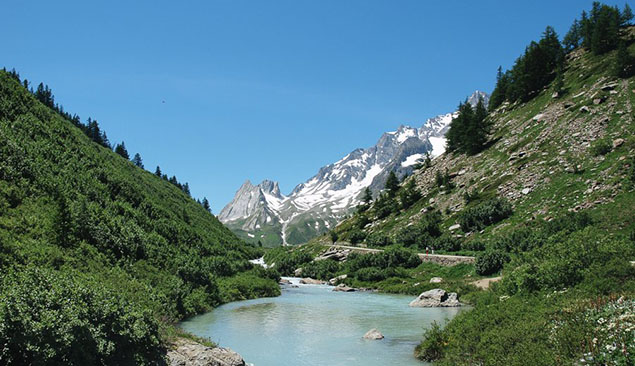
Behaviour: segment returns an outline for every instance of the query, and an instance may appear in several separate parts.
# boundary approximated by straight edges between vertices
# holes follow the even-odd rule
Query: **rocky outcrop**
[[[342,274],[344,275],[337,276],[333,278],[332,278],[328,281],[330,285],[332,285],[334,286],[339,282],[347,278],[349,276],[346,274]]]
[[[311,278],[304,278],[299,281],[300,283],[300,284],[319,285],[325,285],[326,283],[325,281],[313,279]]]
[[[383,334],[376,329],[370,329],[363,337],[364,339],[375,340],[380,340],[384,338]]]
[[[327,260],[327,259],[339,261],[345,261],[350,253],[351,253],[351,249],[341,249],[336,247],[332,247],[327,250],[327,251],[323,253],[319,256],[314,259],[314,261]]]
[[[458,307],[463,305],[458,301],[458,295],[455,293],[448,293],[442,289],[434,289],[422,293],[414,300],[408,305],[411,307]]]
[[[357,289],[350,287],[344,284],[340,284],[334,288],[333,291],[338,292],[353,292],[357,291]]]
[[[214,348],[208,347],[191,340],[180,338],[174,344],[172,350],[168,351],[167,356],[168,366],[245,366],[245,362],[241,356],[235,352],[227,348],[222,348],[218,347]]]

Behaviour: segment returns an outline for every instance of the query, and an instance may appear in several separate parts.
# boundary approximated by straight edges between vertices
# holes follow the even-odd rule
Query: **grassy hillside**
[[[335,235],[341,240],[371,247],[404,247],[420,251],[430,246],[441,252],[477,255],[475,267],[444,274],[437,268],[419,268],[415,271],[394,271],[377,276],[373,286],[390,290],[390,283],[397,284],[397,291],[404,292],[404,285],[414,285],[435,275],[448,275],[452,279],[439,286],[458,291],[475,306],[473,311],[462,313],[443,330],[433,326],[416,352],[417,357],[447,365],[526,365],[529,359],[533,365],[571,364],[584,357],[584,364],[630,364],[634,363],[635,309],[635,198],[635,78],[616,78],[614,70],[618,50],[599,55],[579,47],[566,55],[561,85],[550,84],[527,102],[505,102],[488,115],[491,131],[485,150],[475,155],[447,153],[435,159],[406,180],[392,200],[377,199],[370,208],[361,210],[334,230],[334,234],[316,239],[313,244],[328,244]],[[478,275],[503,276],[502,281],[485,292],[475,292],[468,282]],[[631,55],[635,55],[635,27],[620,31]],[[407,206],[402,203],[409,189],[417,189],[421,198]],[[458,276],[464,278],[463,285],[457,286]]]
[[[206,310],[223,302],[250,297],[279,294],[275,276],[251,265],[247,260],[260,254],[257,248],[246,245],[200,205],[172,184],[140,168],[106,148],[95,143],[69,121],[38,101],[10,74],[0,71],[0,342],[0,364],[146,364],[162,357],[162,351],[173,321]]]

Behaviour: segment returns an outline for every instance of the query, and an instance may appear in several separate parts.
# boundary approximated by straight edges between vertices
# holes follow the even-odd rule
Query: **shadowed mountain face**
[[[419,128],[400,125],[396,131],[384,133],[375,145],[366,149],[356,149],[337,162],[320,168],[317,174],[305,182],[296,186],[288,196],[281,194],[277,182],[266,180],[255,186],[248,180],[238,190],[233,200],[222,209],[218,218],[232,230],[247,241],[260,241],[267,246],[302,243],[332,228],[359,204],[361,194],[367,186],[376,196],[383,188],[389,172],[394,171],[400,178],[411,173],[414,165],[428,153],[436,157],[445,151],[445,134],[456,112],[452,112],[429,119]],[[474,106],[481,97],[486,104],[490,98],[485,92],[476,91],[466,100]]]

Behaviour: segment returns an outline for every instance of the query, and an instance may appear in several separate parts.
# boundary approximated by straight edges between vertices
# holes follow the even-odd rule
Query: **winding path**
[[[463,263],[475,263],[475,257],[470,256],[448,255],[418,253],[419,258],[424,262],[432,262],[437,263],[443,265],[453,265]],[[335,244],[330,247],[335,248],[348,249],[360,253],[376,253],[383,252],[383,249],[364,248],[360,247],[348,246]]]

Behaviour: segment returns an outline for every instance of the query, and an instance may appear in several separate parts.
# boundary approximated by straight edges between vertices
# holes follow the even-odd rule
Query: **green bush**
[[[45,364],[83,365],[104,364],[133,365],[149,365],[159,361],[164,353],[159,337],[158,324],[150,312],[133,303],[94,280],[77,272],[61,272],[44,269],[28,268],[20,272],[10,272],[2,277],[0,296],[0,343],[4,345],[0,351],[0,358],[3,364],[28,365]]]
[[[370,246],[377,247],[383,247],[388,246],[393,244],[393,240],[388,235],[381,232],[376,232],[368,235],[366,239],[366,243]]]
[[[512,207],[510,203],[503,199],[497,198],[493,198],[476,206],[463,211],[459,218],[459,224],[464,232],[476,231],[481,230],[488,226],[496,223],[512,215]]]
[[[415,355],[419,360],[429,362],[435,361],[443,357],[445,344],[447,343],[446,335],[442,332],[441,328],[436,321],[432,323],[432,327],[424,332],[424,340],[415,348]]]
[[[476,257],[475,268],[476,272],[480,275],[488,275],[493,274],[501,270],[503,266],[509,259],[508,254],[498,251],[491,250],[493,251],[487,251],[481,254]]]
[[[434,240],[433,247],[435,250],[454,251],[459,251],[461,248],[461,241],[457,238],[448,235],[444,235]]]
[[[461,248],[462,250],[475,251],[481,251],[485,250],[486,246],[484,242],[478,239],[472,239],[474,240],[465,241],[461,243]]]
[[[317,279],[328,280],[334,277],[340,268],[339,263],[333,260],[328,259],[326,260],[322,260],[310,262],[303,266],[302,277],[309,277]]]
[[[606,139],[601,139],[596,141],[591,145],[590,150],[591,154],[594,156],[600,156],[608,154],[612,150],[612,146],[610,141]]]
[[[355,272],[355,276],[359,281],[374,282],[383,280],[387,277],[385,271],[381,269],[372,267],[362,268]]]
[[[363,231],[357,228],[354,229],[348,232],[348,238],[352,244],[357,244],[363,242],[366,237],[366,233]]]

